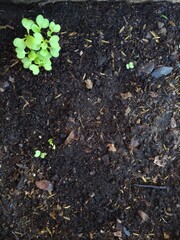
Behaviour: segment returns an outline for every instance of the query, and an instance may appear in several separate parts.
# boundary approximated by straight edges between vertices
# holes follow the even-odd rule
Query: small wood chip
[[[165,156],[161,158],[159,157],[161,156],[156,156],[154,159],[154,164],[156,164],[156,165],[161,167],[165,167],[166,163],[167,163],[167,159],[166,156]]]
[[[41,181],[36,181],[35,183],[36,185],[39,189],[51,192],[53,190],[53,186],[51,182],[47,180],[39,180]]]
[[[108,150],[111,152],[116,152],[117,150],[113,143],[109,143],[111,144],[107,144]]]
[[[144,212],[140,210],[138,210],[138,213],[141,218],[143,222],[145,222],[149,220],[149,216]]]
[[[72,131],[71,131],[67,138],[65,142],[65,145],[68,145],[74,140],[75,136],[74,130]]]
[[[87,90],[88,89],[92,89],[93,88],[93,84],[92,80],[88,79],[86,80],[85,81]]]

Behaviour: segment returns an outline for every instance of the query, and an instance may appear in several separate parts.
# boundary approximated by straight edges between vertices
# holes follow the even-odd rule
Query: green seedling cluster
[[[47,155],[47,153],[45,152],[41,152],[40,150],[36,150],[34,154],[34,155],[35,158],[39,158],[44,159]],[[51,138],[47,140],[49,141],[48,142],[51,148],[54,150],[56,149],[56,146],[53,139]]]
[[[126,69],[133,69],[134,67],[134,66],[133,62],[128,62],[130,63],[126,64]]]
[[[51,57],[59,57],[59,52],[61,48],[59,44],[59,36],[53,34],[55,33],[59,33],[61,29],[60,25],[52,21],[51,22],[47,19],[42,16],[43,15],[38,15],[35,22],[32,20],[25,18],[22,19],[22,23],[23,27],[27,29],[27,34],[22,38],[15,38],[13,42],[17,56],[22,62],[24,68],[28,68],[32,71],[35,76],[40,72],[40,68],[42,67],[49,72],[52,68]]]
[[[48,141],[49,144],[54,151],[56,148],[56,144],[55,146],[54,141],[51,137]]]
[[[36,150],[34,156],[34,157],[39,158],[45,159],[44,158],[46,157],[47,153],[45,152],[41,152],[40,150]]]

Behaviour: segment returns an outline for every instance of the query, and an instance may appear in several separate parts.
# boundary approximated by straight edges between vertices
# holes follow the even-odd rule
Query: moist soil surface
[[[0,98],[0,187],[0,240],[21,240],[48,239],[59,240],[94,239],[101,240],[124,239],[143,240],[147,239],[158,240],[163,239],[176,240],[180,239],[180,160],[178,156],[178,147],[180,139],[178,128],[178,84],[180,71],[179,60],[180,5],[167,3],[130,5],[119,3],[58,3],[54,4],[22,6],[0,5]],[[21,62],[17,60],[12,41],[17,37],[24,37],[25,31],[21,24],[22,17],[34,19],[39,14],[61,25],[60,42],[62,48],[60,57],[53,59],[53,70],[49,72],[42,70],[38,76],[34,76],[29,70],[23,69]],[[44,159],[34,157],[36,149],[48,154]],[[127,69],[128,62],[133,62],[132,69]],[[55,149],[47,142],[52,139]],[[168,73],[161,67],[170,67]]]

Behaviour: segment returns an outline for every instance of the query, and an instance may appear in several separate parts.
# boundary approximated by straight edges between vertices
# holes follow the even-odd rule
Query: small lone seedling
[[[46,152],[41,152],[40,150],[36,150],[34,156],[34,157],[39,158],[39,157],[43,159],[44,159],[47,154]]]
[[[134,66],[133,62],[128,62],[130,63],[126,64],[126,69],[133,69],[134,67]]]
[[[165,19],[168,20],[168,17],[167,16],[162,14],[160,17]]]
[[[25,18],[22,19],[22,23],[23,27],[27,29],[27,34],[22,38],[15,38],[13,43],[16,48],[17,57],[22,61],[24,68],[28,68],[32,71],[35,76],[40,72],[40,67],[44,67],[44,69],[48,71],[52,70],[52,66],[51,59],[53,57],[58,57],[60,52],[61,48],[59,44],[59,36],[52,34],[55,33],[59,33],[61,29],[60,25],[53,22],[49,22],[49,20],[45,18],[41,15],[38,15],[35,22],[32,20]]]
[[[56,148],[56,144],[55,146],[54,141],[51,137],[48,141],[49,144],[52,148],[54,151]]]

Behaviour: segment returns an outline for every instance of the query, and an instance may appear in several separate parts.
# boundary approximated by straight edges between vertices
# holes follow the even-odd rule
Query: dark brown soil
[[[169,3],[130,5],[115,3],[60,3],[41,6],[10,6],[0,5],[0,98],[0,187],[0,240],[28,240],[41,239],[66,240],[87,239],[104,240],[121,239],[144,240],[180,240],[180,160],[178,156],[179,136],[178,93],[179,83],[180,4],[173,5]],[[61,37],[61,56],[54,60],[52,73],[43,71],[35,77],[17,61],[12,41],[16,37],[23,37],[24,31],[20,21],[24,16],[33,19],[40,13],[62,26]],[[169,75],[158,78],[153,78],[146,63],[150,63],[149,67],[156,69],[162,66],[170,66],[174,69]],[[40,180],[49,180],[53,185],[52,193],[38,188],[35,183]],[[37,149],[48,153],[45,159],[35,158],[34,154]],[[128,71],[125,65],[131,61],[135,64],[134,69]],[[55,151],[47,143],[51,137],[56,145]],[[87,83],[94,84],[88,89]]]

